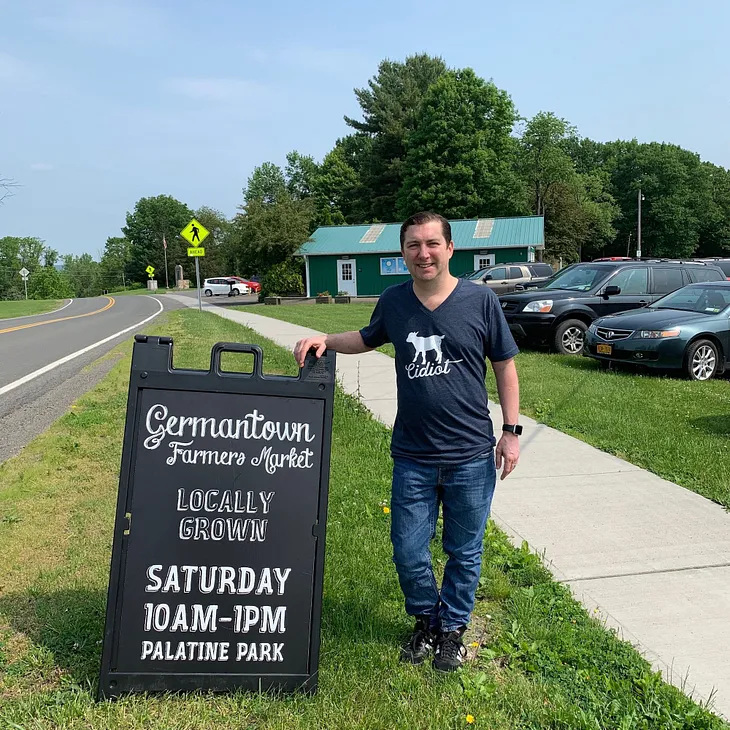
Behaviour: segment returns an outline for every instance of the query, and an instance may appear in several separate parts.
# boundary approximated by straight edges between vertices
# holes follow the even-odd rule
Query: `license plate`
[[[610,355],[612,354],[612,345],[604,344],[597,344],[597,354]]]

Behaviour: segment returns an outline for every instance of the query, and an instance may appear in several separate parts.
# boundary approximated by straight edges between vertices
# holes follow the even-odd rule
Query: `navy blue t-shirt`
[[[496,442],[488,408],[488,398],[485,385],[486,369],[485,357],[495,362],[510,359],[519,352],[510,332],[496,295],[488,288],[459,278],[456,288],[434,312],[426,308],[414,293],[412,280],[387,288],[380,297],[368,326],[360,330],[365,345],[374,348],[388,342],[393,343],[396,354],[398,409],[391,442],[391,455],[407,457],[428,465],[446,466],[464,463],[488,451]]]

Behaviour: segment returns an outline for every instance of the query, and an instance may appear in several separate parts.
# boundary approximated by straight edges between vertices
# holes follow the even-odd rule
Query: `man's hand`
[[[294,351],[294,356],[300,368],[304,366],[305,356],[313,346],[316,350],[316,357],[319,358],[326,350],[327,335],[320,335],[315,337],[307,338],[298,341],[295,346]]]
[[[496,466],[497,470],[501,469],[504,463],[504,468],[501,475],[500,480],[504,480],[514,469],[517,465],[519,458],[519,440],[517,436],[509,432],[504,432],[498,443],[496,449]]]

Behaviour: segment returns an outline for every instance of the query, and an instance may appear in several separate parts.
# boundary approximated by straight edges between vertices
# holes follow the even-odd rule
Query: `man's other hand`
[[[517,465],[519,458],[519,440],[517,436],[508,432],[504,432],[497,445],[495,454],[496,458],[496,465],[497,471],[504,466],[500,479],[503,480],[512,472]]]

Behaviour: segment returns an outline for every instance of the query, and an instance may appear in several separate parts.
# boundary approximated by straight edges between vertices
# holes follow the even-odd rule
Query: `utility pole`
[[[641,227],[642,211],[641,203],[644,198],[641,191],[641,188],[639,188],[638,193],[638,212],[637,235],[637,258],[641,258],[642,254],[642,231]]]
[[[627,257],[630,257],[631,237],[631,232],[628,233],[627,253]]]
[[[125,291],[126,291],[125,276],[123,269],[122,271],[123,289]]]

